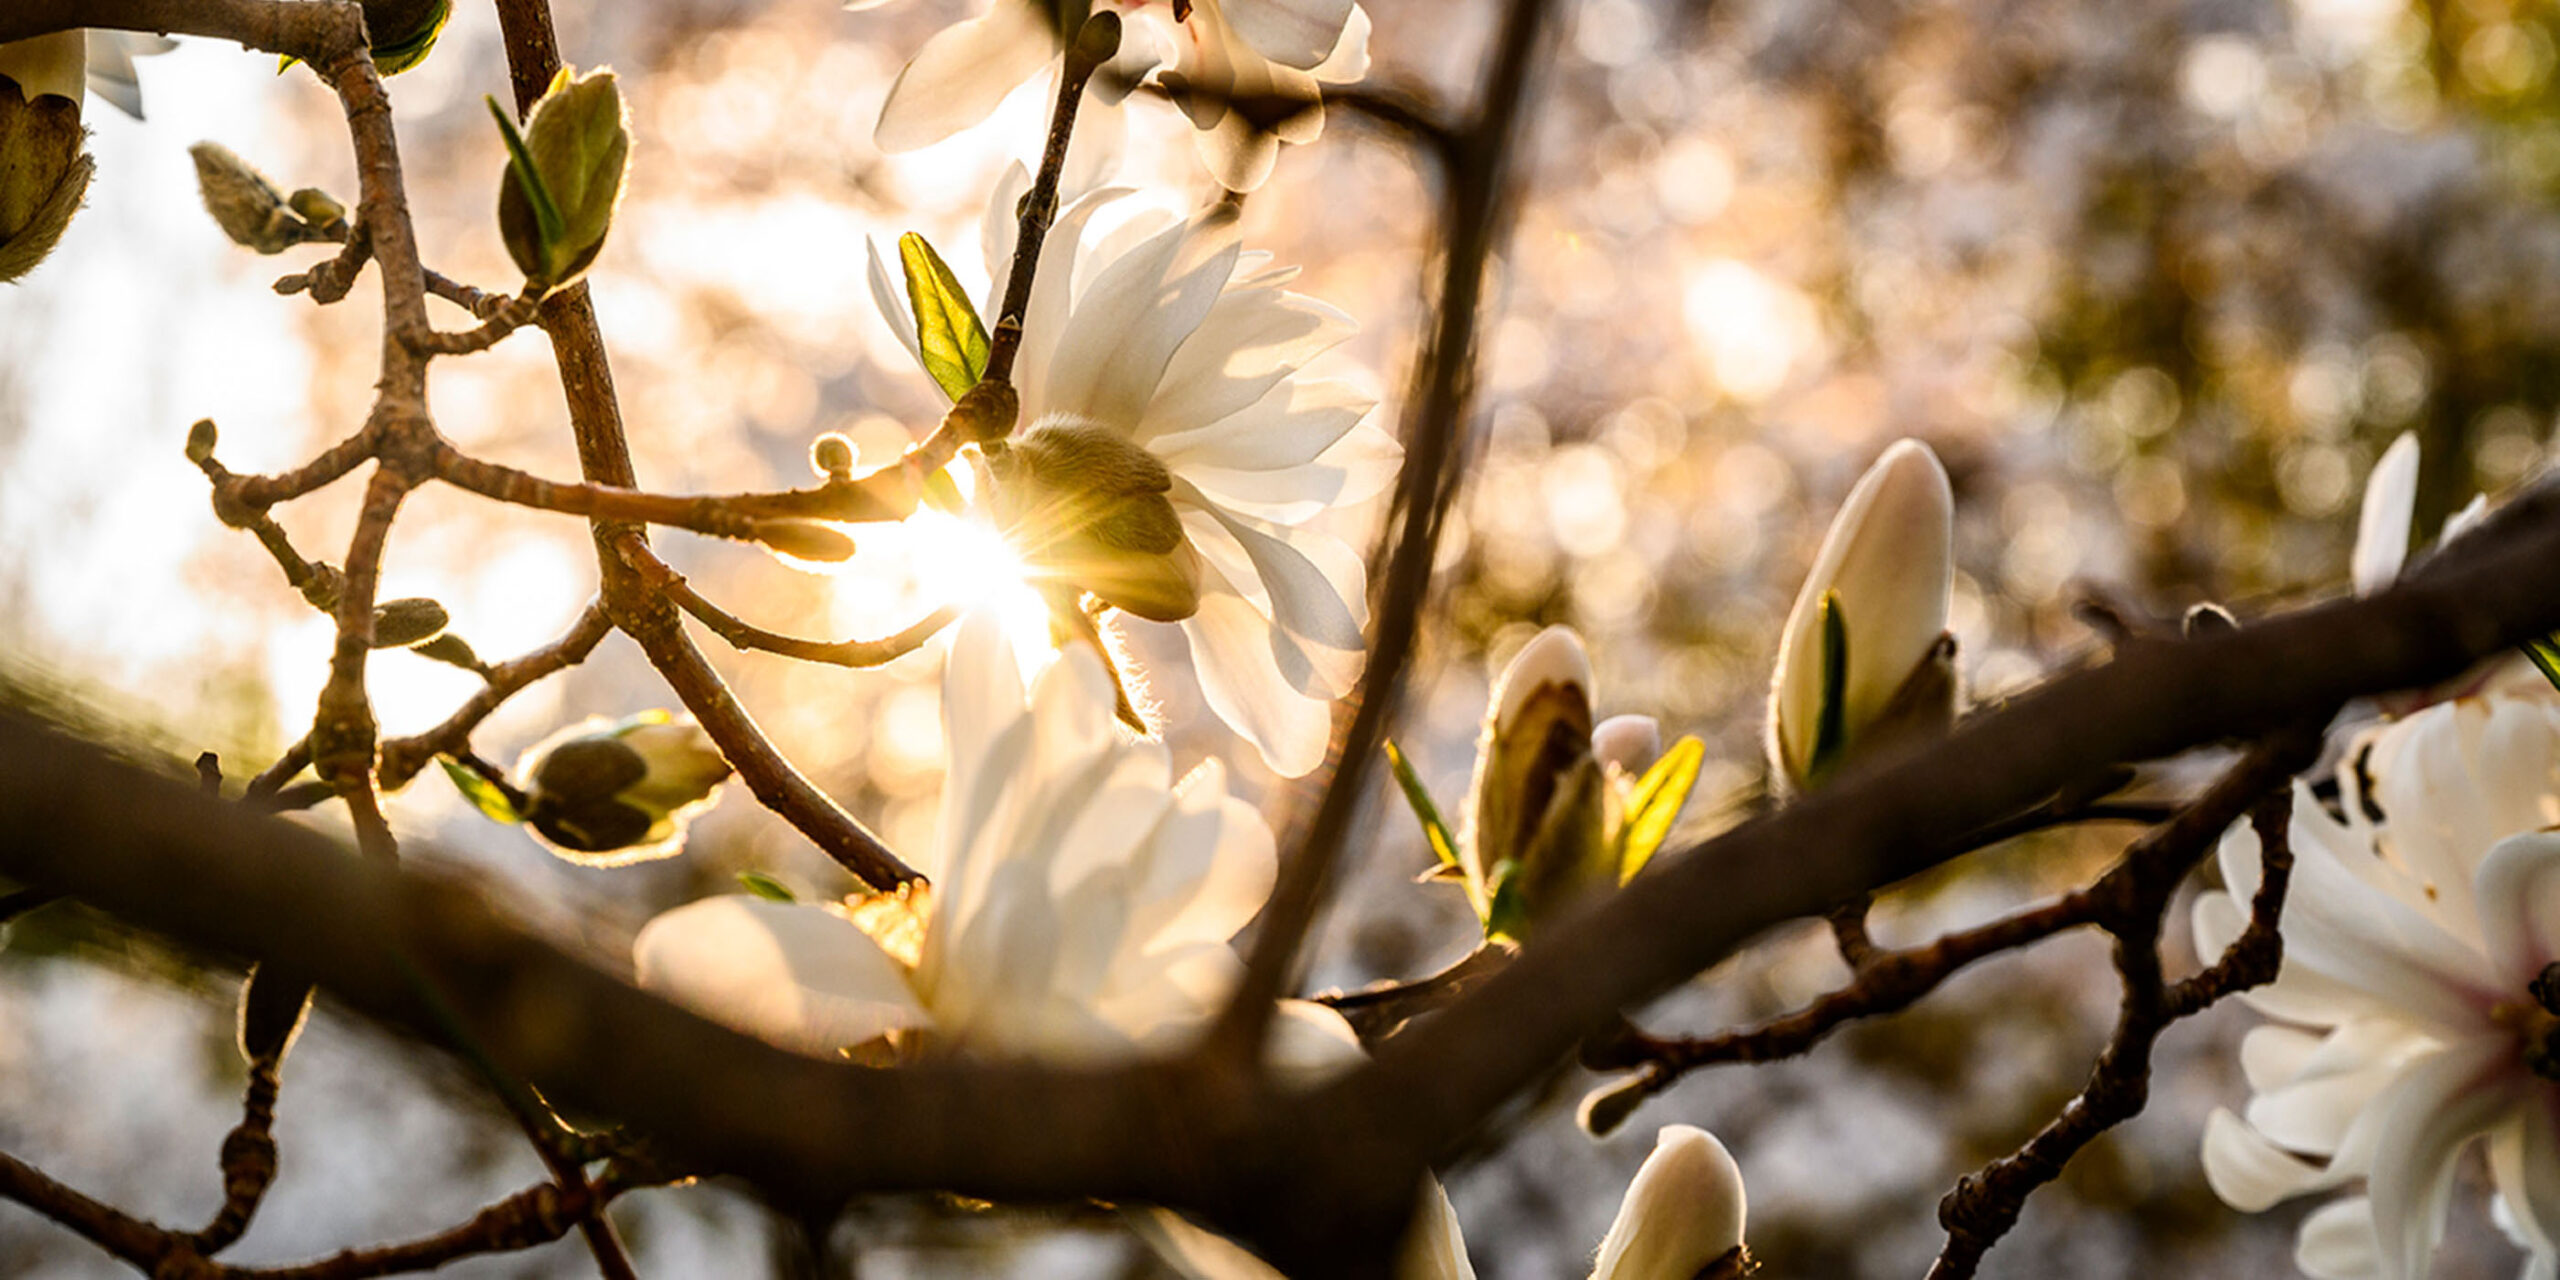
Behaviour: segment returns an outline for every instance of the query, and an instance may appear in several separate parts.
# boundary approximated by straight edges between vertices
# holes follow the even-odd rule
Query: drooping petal
[[[2217,1108],[2207,1117],[2202,1144],[2202,1164],[2209,1187],[2227,1204],[2243,1212],[2258,1212],[2323,1185],[2323,1167],[2303,1160],[2274,1143],[2226,1108]]]
[[[2404,432],[2384,453],[2369,476],[2360,509],[2357,535],[2351,559],[2351,579],[2358,595],[2371,595],[2395,582],[2407,555],[2414,513],[2420,456],[2419,444],[2415,432]]]
[[[87,33],[87,88],[136,120],[145,118],[135,58],[162,54],[177,48],[176,42],[164,36],[135,32],[92,30]]]
[[[642,929],[633,946],[639,983],[722,1023],[804,1053],[827,1057],[891,1031],[927,1025],[930,1019],[909,986],[904,969],[849,920],[821,907],[732,895],[702,900],[660,915]]]
[[[2542,1266],[2549,1266],[2560,1253],[2560,1099],[2549,1084],[2525,1085],[2520,1104],[2491,1139],[2491,1167],[2504,1217],[2511,1225],[2511,1232]]]
[[[902,152],[930,145],[987,118],[1013,89],[1039,71],[1058,51],[1057,37],[1040,7],[1025,0],[994,0],[987,12],[938,32],[903,68],[887,94],[875,132],[875,142],[883,151]]]
[[[866,237],[867,264],[866,275],[876,308],[895,336],[923,368],[923,360],[914,317],[904,290],[890,275],[877,241]]]
[[[2381,1272],[2393,1280],[2418,1280],[2442,1235],[2456,1156],[2465,1145],[2494,1127],[2500,1114],[2515,1104],[2506,1076],[2520,1069],[2512,1037],[2493,1035],[2451,1045],[2439,1054],[2413,1064],[2385,1095],[2373,1103],[2383,1117],[2368,1187]]]
[[[1254,808],[1228,795],[1224,764],[1213,758],[1202,762],[1179,786],[1174,804],[1152,828],[1133,861],[1138,875],[1132,885],[1131,939],[1142,952],[1203,942],[1223,943],[1234,936],[1263,907],[1276,877],[1276,847],[1270,830]]]
[[[2363,1197],[2348,1197],[2328,1203],[2307,1216],[2298,1232],[2295,1256],[2296,1266],[2315,1280],[2380,1280],[2386,1274],[2382,1267],[2370,1201]]]
[[[1187,476],[1196,471],[1262,472],[1281,471],[1313,463],[1366,416],[1376,402],[1358,389],[1337,381],[1310,379],[1276,381],[1260,399],[1222,418],[1164,433],[1147,442],[1150,451]]]
[[[1204,698],[1216,714],[1249,742],[1275,774],[1292,778],[1304,776],[1322,763],[1331,727],[1330,698],[1315,698],[1293,686],[1281,668],[1276,646],[1286,640],[1272,622],[1222,580],[1215,590],[1205,583],[1198,613],[1180,624],[1190,648]]]
[[[2286,1078],[2262,1089],[2245,1110],[2248,1123],[2272,1141],[2297,1152],[2325,1156],[2338,1152],[2354,1123],[2370,1108],[2375,1098],[2399,1078],[2413,1058],[2433,1050],[2436,1044],[2393,1021],[2367,1017],[2346,1022],[2320,1041]]]
[[[1348,338],[1357,326],[1339,310],[1314,299],[1280,289],[1277,284],[1243,287],[1232,283],[1166,367],[1132,437],[1163,455],[1169,451],[1153,445],[1158,436],[1216,422],[1255,403],[1304,363]]]

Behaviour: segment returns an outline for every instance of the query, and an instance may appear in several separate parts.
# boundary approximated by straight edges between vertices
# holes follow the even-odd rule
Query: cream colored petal
[[[2396,1085],[2373,1103],[2384,1115],[2368,1184],[2381,1273],[2391,1280],[2420,1280],[2443,1234],[2456,1156],[2474,1139],[2488,1133],[2516,1103],[2508,1078],[2521,1069],[2511,1037],[2495,1035],[2457,1044],[2412,1065]]]
[[[639,984],[717,1021],[800,1052],[826,1057],[894,1030],[927,1025],[929,1018],[907,983],[905,971],[852,922],[820,907],[732,895],[705,899],[658,916],[641,930],[633,946]]]
[[[1210,0],[1207,8],[1220,13],[1239,37],[1268,60],[1299,69],[1312,69],[1327,59],[1341,42],[1356,6],[1349,0]]]
[[[1275,284],[1231,283],[1189,339],[1174,353],[1132,438],[1163,455],[1174,450],[1157,443],[1161,437],[1195,430],[1254,405],[1303,364],[1348,338],[1358,326],[1339,310],[1307,296],[1284,291]]]
[[[1848,645],[1844,724],[1852,740],[1879,716],[1945,630],[1952,580],[1952,494],[1943,468],[1927,446],[1907,438],[1890,446],[1852,489],[1829,530],[1787,619],[1772,682],[1770,738],[1774,765],[1787,777],[1801,780],[1809,765],[1821,710],[1820,605],[1826,593],[1836,592]]]
[[[1090,286],[1080,291],[1055,352],[1042,405],[1043,411],[1077,413],[1126,433],[1142,416],[1176,350],[1195,335],[1231,274],[1240,249],[1234,208],[1221,204],[1163,232],[1127,254],[1101,264]]]
[[[2490,1161],[2505,1228],[2545,1268],[2560,1260],[2560,1101],[2547,1086],[2523,1088],[2518,1106],[2492,1137]]]
[[[919,368],[924,368],[915,319],[901,279],[892,277],[876,240],[866,237],[866,277],[877,310],[894,335],[916,360]]]
[[[1270,619],[1232,590],[1204,588],[1199,612],[1180,624],[1191,650],[1204,698],[1216,714],[1256,749],[1268,768],[1283,777],[1302,777],[1322,763],[1331,728],[1331,700],[1302,693],[1283,673],[1277,647],[1287,641]]]
[[[2481,922],[2489,955],[2510,990],[2521,992],[2550,965],[2560,960],[2560,832],[2542,831],[2515,836],[2498,843],[2480,867],[2475,893],[2483,911]]]
[[[1674,1124],[1659,1131],[1656,1148],[1640,1168],[1624,1196],[1620,1210],[1601,1246],[1591,1280],[1653,1280],[1694,1276],[1718,1258],[1743,1243],[1746,1211],[1745,1189],[1739,1169],[1720,1141],[1702,1129]]]
[[[2209,1187],[2227,1204],[2240,1211],[2254,1213],[2323,1185],[2322,1166],[2303,1160],[2274,1143],[2226,1108],[2217,1108],[2207,1117],[2202,1144],[2202,1164]]]
[[[2385,1274],[2381,1263],[2370,1202],[2364,1197],[2349,1197],[2326,1204],[2305,1218],[2297,1236],[2295,1264],[2313,1280],[2380,1280]]]
[[[2413,519],[2420,457],[2419,444],[2415,432],[2404,432],[2384,453],[2369,476],[2360,509],[2357,536],[2351,559],[2351,579],[2358,595],[2371,594],[2390,585],[2397,578],[2407,554]]]
[[[875,132],[875,143],[885,152],[903,152],[931,145],[984,120],[1012,90],[1033,76],[1058,53],[1057,37],[1038,6],[1023,0],[996,0],[985,13],[945,29],[933,36],[903,68],[887,94]]]

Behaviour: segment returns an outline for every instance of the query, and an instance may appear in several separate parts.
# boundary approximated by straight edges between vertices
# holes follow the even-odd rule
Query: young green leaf
[[[2522,646],[2524,652],[2538,670],[2556,689],[2560,689],[2560,632],[2555,634],[2528,641]]]
[[[510,797],[493,782],[476,771],[448,757],[439,756],[438,762],[459,792],[481,812],[495,822],[508,825],[519,825],[524,820]]]
[[[748,870],[737,873],[737,882],[752,895],[771,901],[788,903],[797,902],[796,894],[787,886],[773,876],[759,871]]]
[[[1481,911],[1487,940],[1517,940],[1523,937],[1528,924],[1528,914],[1518,870],[1521,865],[1515,860],[1506,860],[1488,873],[1488,888]]]
[[[1826,591],[1819,605],[1822,686],[1815,738],[1807,768],[1807,780],[1817,780],[1828,773],[1846,745],[1846,685],[1848,666],[1848,644],[1843,613],[1837,591]]]
[[[565,219],[541,174],[540,169],[513,118],[493,96],[484,95],[484,101],[499,126],[510,157],[509,174],[513,177],[535,215],[539,234],[545,246],[556,245],[564,238],[566,231]]]
[[[947,470],[938,470],[926,476],[922,484],[921,499],[927,505],[946,514],[957,514],[966,509],[966,500]]]
[[[1393,741],[1388,741],[1384,747],[1391,770],[1410,807],[1423,827],[1431,848],[1442,867],[1456,867],[1460,861],[1454,837],[1425,786],[1408,760]]]
[[[989,337],[972,303],[947,264],[921,235],[911,232],[900,236],[899,247],[910,303],[915,316],[920,353],[926,370],[955,402],[982,378],[989,358]]]
[[[1638,780],[1629,798],[1619,837],[1619,884],[1624,884],[1642,870],[1667,836],[1693,789],[1703,764],[1705,747],[1699,738],[1684,735]]]

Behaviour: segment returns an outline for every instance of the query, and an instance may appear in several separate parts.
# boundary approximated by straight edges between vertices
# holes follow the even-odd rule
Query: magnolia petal
[[[1129,925],[1133,943],[1142,951],[1229,940],[1260,911],[1276,880],[1276,844],[1257,809],[1228,795],[1224,763],[1213,758],[1202,762],[1181,782],[1172,805],[1149,831],[1134,860],[1133,908]]]
[[[1358,327],[1345,313],[1310,297],[1284,291],[1275,284],[1254,286],[1233,282],[1168,363],[1133,437],[1161,455],[1167,452],[1153,443],[1159,436],[1192,429],[1198,424],[1214,423],[1259,401],[1298,367],[1348,338]]]
[[[1063,339],[1074,296],[1074,279],[1084,240],[1096,215],[1129,192],[1120,188],[1104,188],[1068,205],[1043,239],[1038,268],[1025,308],[1022,344],[1016,363],[1015,380],[1027,422],[1049,411],[1048,386],[1055,355]],[[992,278],[1005,279],[1009,275],[1011,250],[1018,228],[1008,227],[1001,238],[1006,247],[1007,267]]]
[[[1852,489],[1830,528],[1789,614],[1773,676],[1770,731],[1773,759],[1782,775],[1801,781],[1809,765],[1821,709],[1820,607],[1825,595],[1836,591],[1848,640],[1845,724],[1852,739],[1882,712],[1945,630],[1952,582],[1952,493],[1944,469],[1926,445],[1906,438],[1889,447]]]
[[[2418,1280],[2442,1237],[2456,1156],[2467,1143],[2493,1128],[2500,1113],[2513,1104],[2513,1094],[2501,1077],[2517,1068],[2514,1042],[2506,1036],[2490,1036],[2457,1044],[2415,1064],[2374,1105],[2383,1116],[2368,1188],[2381,1273],[2393,1280]]]
[[[1176,1271],[1195,1280],[1285,1280],[1279,1272],[1237,1243],[1198,1225],[1168,1209],[1154,1207],[1130,1212],[1126,1220],[1132,1231]]]
[[[1012,90],[1038,72],[1058,51],[1057,37],[1039,7],[1024,0],[995,0],[986,12],[936,33],[905,66],[889,90],[875,130],[875,143],[885,152],[903,152],[931,145],[985,119]]]
[[[87,33],[87,89],[137,120],[145,118],[135,59],[169,52],[177,47],[176,42],[164,36],[135,32],[92,30]]]
[[[1214,6],[1239,37],[1264,57],[1279,64],[1304,70],[1314,68],[1326,60],[1340,44],[1355,8],[1353,0],[1215,0]]]
[[[2295,1263],[2306,1275],[2318,1280],[2382,1280],[2383,1275],[2371,1204],[2365,1197],[2348,1197],[2326,1204],[2306,1217],[2297,1236]]]
[[[1593,754],[1602,764],[1613,766],[1631,778],[1639,777],[1654,764],[1661,754],[1662,742],[1659,723],[1653,716],[1638,714],[1623,714],[1605,719],[1595,726],[1592,739]]]
[[[1364,7],[1354,4],[1343,27],[1342,35],[1324,61],[1310,70],[1311,77],[1324,84],[1353,84],[1367,77],[1370,65],[1369,46],[1372,22]]]
[[[1376,402],[1356,387],[1334,380],[1300,379],[1276,383],[1257,401],[1223,418],[1193,427],[1156,436],[1147,447],[1170,467],[1187,475],[1196,469],[1241,472],[1284,472],[1313,463],[1364,419]]]
[[[2479,868],[2475,896],[2482,909],[2481,923],[2489,956],[2511,990],[2522,991],[2554,961],[2560,961],[2560,832],[2536,831],[2497,842]]]
[[[2487,514],[2487,494],[2475,494],[2464,506],[2447,518],[2440,530],[2437,542],[2438,548],[2475,529]]]
[[[2202,1144],[2202,1164],[2209,1187],[2227,1204],[2243,1212],[2255,1213],[2322,1185],[2322,1167],[2305,1161],[2272,1142],[2227,1108],[2217,1108],[2207,1117]]]
[[[2351,1126],[2398,1077],[2403,1063],[2395,1056],[2353,1062],[2325,1072],[2307,1067],[2291,1081],[2253,1096],[2245,1110],[2247,1122],[2267,1139],[2286,1148],[2312,1155],[2330,1155],[2338,1150]],[[2337,1035],[2349,1034],[2344,1027]]]
[[[917,362],[919,368],[924,367],[915,319],[903,287],[891,277],[876,239],[866,236],[865,243],[868,257],[866,276],[877,309],[901,344]]]
[[[1267,767],[1284,778],[1302,777],[1322,763],[1331,729],[1331,700],[1303,694],[1283,673],[1276,652],[1278,628],[1239,594],[1204,588],[1198,613],[1180,624],[1191,650],[1203,695],[1214,712],[1255,748]]]
[[[2351,579],[2358,595],[2368,595],[2389,586],[2398,576],[2407,555],[2414,513],[2421,450],[2415,432],[2403,432],[2384,453],[2369,476],[2360,509],[2357,535],[2351,558]]]
[[[1140,420],[1176,350],[1196,333],[1231,275],[1241,249],[1234,207],[1221,204],[1165,231],[1134,250],[1111,258],[1075,299],[1072,316],[1050,362],[1042,409],[1048,412],[1073,412],[1124,431]]]
[[[1673,1124],[1659,1131],[1656,1145],[1628,1187],[1617,1216],[1601,1246],[1591,1280],[1647,1280],[1695,1276],[1709,1264],[1743,1243],[1747,1197],[1740,1171],[1723,1144],[1703,1129]]]
[[[1243,547],[1270,596],[1274,620],[1295,635],[1336,650],[1359,651],[1363,642],[1352,599],[1357,593],[1343,593],[1334,574],[1327,574],[1308,554],[1318,539],[1281,527],[1230,515],[1213,507],[1208,511]]]
[[[2492,1137],[2490,1152],[2492,1173],[2497,1186],[2501,1224],[2518,1243],[2532,1253],[2537,1264],[2548,1267],[2560,1256],[2560,1100],[2555,1100],[2549,1088],[2522,1089],[2522,1104]]]
[[[702,900],[660,915],[643,927],[633,945],[639,984],[722,1023],[797,1051],[827,1057],[890,1031],[926,1025],[931,1020],[907,983],[905,971],[852,922],[821,907],[732,895]]]
[[[1264,184],[1274,169],[1282,139],[1276,134],[1257,129],[1239,113],[1229,111],[1194,133],[1195,151],[1217,183],[1231,191],[1252,192]],[[1313,115],[1321,123],[1320,105],[1300,114],[1302,119]]]
[[[2333,851],[2324,841],[2296,841],[2296,863],[2281,922],[2286,940],[2284,973],[2300,970],[2334,980],[2404,1017],[2458,1036],[2480,1028],[2501,994],[2486,959],[2398,896],[2377,891],[2343,859],[2371,856]]]
[[[1287,1089],[1306,1090],[1321,1087],[1368,1061],[1354,1030],[1336,1009],[1309,1001],[1284,1000],[1277,1005],[1266,1042],[1263,1060],[1275,1079]]]
[[[1474,1280],[1475,1274],[1454,1208],[1438,1178],[1428,1178],[1415,1220],[1409,1226],[1397,1261],[1396,1280]]]

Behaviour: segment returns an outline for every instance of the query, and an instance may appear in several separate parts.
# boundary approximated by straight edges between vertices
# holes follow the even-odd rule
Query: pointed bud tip
[[[1578,634],[1570,627],[1558,625],[1544,629],[1516,654],[1497,681],[1493,720],[1497,732],[1511,724],[1532,694],[1541,687],[1560,684],[1579,691],[1587,708],[1594,680],[1587,652]]]

